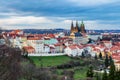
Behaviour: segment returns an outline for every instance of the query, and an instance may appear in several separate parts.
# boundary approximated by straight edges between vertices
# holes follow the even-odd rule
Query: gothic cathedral
[[[70,33],[70,38],[80,37],[86,34],[86,33],[85,27],[83,21],[81,23],[79,27],[78,21],[76,21],[76,25],[75,27],[72,20]]]
[[[77,21],[76,20],[76,24],[75,28],[72,20],[71,27],[71,31],[69,32],[74,33],[86,33],[85,27],[83,22],[82,20],[80,27]]]

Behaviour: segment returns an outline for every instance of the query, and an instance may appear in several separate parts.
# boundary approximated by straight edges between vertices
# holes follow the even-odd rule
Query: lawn
[[[41,63],[43,67],[54,66],[60,65],[61,64],[66,63],[72,60],[76,61],[76,59],[73,59],[67,56],[48,56],[44,57],[28,57],[33,60],[33,61],[37,67],[41,67]],[[74,78],[75,80],[84,79],[86,76],[86,72],[88,68],[88,65],[85,66],[83,67],[84,66],[71,68],[75,70]],[[58,71],[58,75],[61,75],[61,72],[63,72],[63,70],[66,70],[64,69],[60,69],[56,70]],[[82,63],[83,61],[84,63],[84,61],[80,59],[79,61]],[[66,69],[67,70],[68,70],[70,69]]]
[[[83,67],[77,70],[75,70],[74,79],[77,80],[81,79],[85,79],[87,70],[88,69],[86,65],[85,67]]]
[[[57,70],[58,74],[58,75],[62,75],[60,74],[65,70],[70,71],[68,70],[73,71],[71,70],[75,71],[74,74],[74,79],[76,80],[85,79],[86,77],[86,73],[88,68],[87,67],[83,67],[76,70],[74,69],[79,67],[74,67],[76,68],[64,69],[59,69]]]
[[[72,60],[70,57],[66,56],[47,56],[45,57],[30,57],[30,59],[32,59],[36,66],[39,67],[42,65],[43,67],[54,66],[58,65],[69,62],[71,60]]]

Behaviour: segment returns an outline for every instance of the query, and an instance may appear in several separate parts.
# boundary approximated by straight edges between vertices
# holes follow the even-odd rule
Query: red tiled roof
[[[31,46],[23,46],[24,49],[35,49]]]
[[[120,56],[119,55],[118,53],[114,53],[113,52],[112,57],[116,56]]]
[[[76,49],[76,46],[69,46],[70,49]]]
[[[24,46],[23,49],[28,52],[30,52],[30,53],[35,51],[35,49],[31,46]]]
[[[55,49],[55,46],[53,45],[49,45],[50,49]]]
[[[85,47],[80,45],[79,45],[75,46],[79,48],[79,49],[83,49]]]
[[[61,46],[63,44],[61,43],[58,43],[54,44],[54,46]]]
[[[53,34],[48,34],[47,36],[51,38],[55,38],[55,35]]]
[[[93,51],[101,52],[100,51],[100,49],[94,48],[93,47]]]
[[[111,41],[103,40],[105,41],[101,41],[104,43],[111,43]]]
[[[120,61],[118,61],[114,63],[119,64],[120,64]]]
[[[105,48],[104,51],[109,51],[109,49],[107,48]]]
[[[120,53],[113,53],[112,56],[112,58],[116,60],[120,60]]]
[[[50,38],[49,37],[45,37],[44,40],[50,40]]]
[[[112,46],[110,49],[111,51],[118,50],[120,49],[118,46]]]
[[[14,31],[10,32],[10,34],[17,34],[23,30],[12,30]]]
[[[32,36],[39,37],[43,37],[45,35],[41,34],[35,34]]]
[[[37,37],[30,37],[26,40],[41,40],[41,38]]]

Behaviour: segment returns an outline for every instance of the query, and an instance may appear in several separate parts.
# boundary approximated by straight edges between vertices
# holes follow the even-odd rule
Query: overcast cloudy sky
[[[75,24],[76,19],[80,23],[83,19],[86,27],[86,29],[120,29],[120,0],[0,0],[0,26],[4,28],[5,29],[26,29],[30,28],[39,29],[58,28],[61,28],[70,29],[70,25],[72,20],[73,20]]]

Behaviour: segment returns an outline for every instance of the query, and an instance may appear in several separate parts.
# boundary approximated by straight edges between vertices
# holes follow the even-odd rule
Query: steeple
[[[79,30],[78,23],[78,21],[76,21],[76,26],[77,32]]]
[[[81,22],[81,26],[84,26],[83,19]]]
[[[71,23],[71,33],[74,28],[73,22],[73,20]]]
[[[81,34],[82,33],[86,33],[85,27],[82,19],[80,29]]]
[[[71,25],[71,27],[74,27],[73,22],[72,20]]]
[[[78,29],[78,21],[76,21],[76,26]]]

